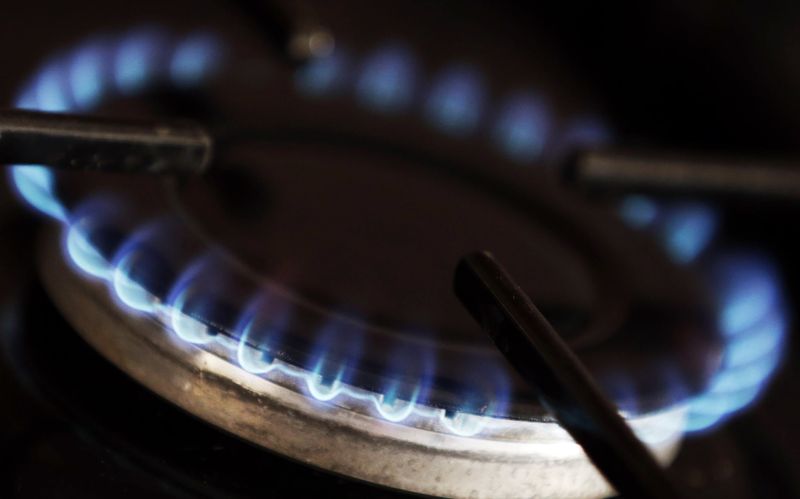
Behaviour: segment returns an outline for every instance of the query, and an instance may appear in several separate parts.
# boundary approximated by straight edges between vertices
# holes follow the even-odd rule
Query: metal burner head
[[[416,492],[464,497],[474,494],[514,497],[531,491],[582,498],[607,492],[607,488],[576,445],[550,418],[461,310],[449,289],[452,262],[488,237],[594,373],[621,406],[643,440],[665,461],[670,460],[684,431],[683,418],[703,389],[719,360],[712,301],[695,273],[678,265],[701,258],[713,232],[714,212],[637,202],[628,217],[659,232],[677,263],[669,261],[652,241],[631,232],[612,217],[552,183],[544,164],[574,141],[597,140],[604,128],[581,117],[558,118],[536,93],[512,94],[498,110],[463,108],[464,95],[481,94],[481,80],[474,72],[446,72],[429,99],[420,99],[419,67],[410,47],[392,44],[370,53],[361,64],[339,49],[294,75],[299,94],[277,93],[270,114],[256,117],[263,130],[232,137],[215,176],[189,180],[57,175],[41,167],[18,167],[12,175],[16,186],[28,203],[61,222],[66,259],[78,272],[57,257],[56,233],[42,247],[41,269],[54,300],[90,343],[134,378],[202,418],[263,446],[336,472]],[[81,77],[83,91],[75,103],[92,101],[91,96],[145,89],[162,77],[183,85],[208,77],[215,64],[206,42],[177,42],[170,63],[154,47],[166,41],[137,34],[108,46],[122,48],[80,57],[81,75],[98,74],[95,84]],[[409,144],[431,130],[400,125],[421,101],[425,120],[454,140],[453,157]],[[22,105],[62,111],[70,92],[43,76],[48,84],[23,93]],[[353,119],[342,124],[340,108],[308,103],[300,94],[326,95],[351,89],[359,105],[347,104]],[[101,65],[125,56],[122,87]],[[241,81],[224,81],[219,103],[242,92]],[[482,129],[489,133],[483,146],[459,140]],[[404,244],[426,241],[429,247],[398,251]],[[246,186],[253,195],[244,200],[232,186]],[[415,186],[413,204],[400,186]],[[389,142],[377,140],[388,130],[397,132]],[[368,229],[356,235],[353,219]],[[247,113],[239,108],[230,115],[237,120]],[[421,236],[409,242],[408,228]],[[43,75],[59,74],[48,65]]]

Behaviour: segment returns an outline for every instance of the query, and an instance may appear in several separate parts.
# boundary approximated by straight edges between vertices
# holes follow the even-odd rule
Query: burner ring
[[[20,178],[16,177],[17,183],[17,187],[22,191],[23,187],[28,189],[27,194],[23,192],[24,196],[31,200],[31,194],[39,201],[38,208],[56,218],[66,222],[68,216],[66,212],[53,196],[55,187],[52,182],[52,178],[47,175],[41,175],[41,170],[33,170],[24,180],[24,182],[19,182]],[[111,358],[116,359],[113,352],[110,352],[98,346],[98,348]],[[322,398],[329,396],[332,392],[323,390],[317,393]],[[46,108],[52,108],[51,104],[59,104],[52,100],[45,100]],[[82,243],[81,238],[73,238],[73,244],[79,247]],[[523,423],[536,424],[536,422],[522,422],[516,421],[515,423]],[[323,384],[319,386],[327,386],[326,390],[330,390],[330,385]],[[42,95],[47,96],[46,92],[38,97],[41,102]],[[478,416],[479,419],[493,419],[480,416]],[[75,318],[76,323],[80,322],[81,318]],[[25,95],[21,104],[25,105]],[[90,247],[89,256],[92,257],[92,251]],[[145,382],[149,386],[153,386],[149,383]],[[508,422],[512,420],[502,420]],[[52,110],[61,110],[59,109],[49,109]],[[95,257],[100,255],[96,253]],[[216,346],[208,348],[216,348]],[[208,417],[213,419],[213,416]],[[41,94],[41,87],[39,91]]]
[[[115,295],[129,308],[159,317],[165,327],[186,341],[211,347],[216,343],[241,345],[237,362],[246,369],[267,374],[274,359],[313,372],[306,391],[315,398],[327,401],[339,396],[342,382],[407,403],[432,405],[456,413],[492,414],[521,419],[545,417],[528,387],[509,370],[494,347],[470,321],[449,290],[451,265],[462,252],[485,243],[465,241],[456,232],[447,237],[457,244],[439,255],[445,244],[436,243],[431,250],[443,262],[411,280],[436,288],[431,298],[444,295],[452,302],[443,317],[458,317],[452,332],[417,321],[417,315],[396,316],[402,319],[383,324],[372,315],[372,305],[359,308],[370,315],[357,316],[286,290],[304,287],[262,265],[297,256],[304,242],[286,236],[290,226],[271,227],[275,214],[260,215],[244,225],[231,219],[217,202],[215,182],[197,181],[159,185],[148,179],[83,175],[78,178],[63,177],[60,186],[67,205],[79,198],[66,239],[67,253],[80,269],[112,283]],[[503,226],[490,237],[512,265],[523,265],[519,275],[540,276],[549,267],[592,269],[587,275],[601,300],[591,304],[591,313],[570,339],[591,368],[612,391],[620,380],[608,378],[626,344],[643,360],[618,376],[642,380],[623,386],[615,399],[631,413],[647,413],[676,403],[669,376],[702,377],[704,364],[669,367],[669,359],[684,357],[681,349],[699,345],[682,339],[686,333],[696,342],[703,342],[702,308],[692,281],[657,259],[636,259],[635,252],[658,255],[654,244],[632,245],[624,228],[606,224],[579,201],[549,187],[531,188],[500,190],[500,195],[477,191],[489,201],[476,198],[455,205],[471,204],[491,220],[520,220],[510,229]],[[250,171],[262,175],[285,171],[290,179],[314,178],[338,196],[336,180],[323,171],[349,172],[347,165],[333,168],[334,150],[324,150],[325,166],[308,175],[297,175],[298,168],[320,162],[302,151],[316,148],[304,143],[300,156],[284,165],[281,158],[297,156],[293,146],[277,142],[248,149],[249,154],[270,158],[271,168],[249,159]],[[405,185],[429,170],[388,167],[404,180],[387,182],[377,173],[390,158],[369,155],[361,162],[358,150],[346,149],[346,164],[363,163],[371,174],[359,176],[364,180],[376,177],[384,183]],[[313,259],[341,245],[334,229],[332,241],[315,240],[313,248],[294,265],[317,275]],[[529,253],[513,250],[528,239],[552,248],[550,254],[566,254],[573,250],[579,258],[552,261],[543,253],[536,259],[523,258]],[[374,284],[384,264],[369,267],[365,289],[376,291]],[[302,207],[275,200],[278,212],[290,211],[293,225]],[[492,212],[496,199],[518,200],[509,211]],[[351,245],[343,246],[349,251],[329,265],[336,269],[349,263]],[[317,214],[334,212],[335,205],[315,207],[310,215],[315,225]],[[363,192],[380,191],[374,183],[346,195],[353,201]],[[344,304],[358,303],[358,296],[334,289],[333,296],[345,296]],[[672,280],[627,278],[638,275],[666,275],[672,271]],[[398,291],[391,287],[391,304],[415,289]],[[371,205],[381,226],[387,220],[373,202],[353,203]],[[477,175],[479,186],[502,174],[495,168],[489,177]],[[548,312],[547,286],[538,300]],[[94,200],[93,193],[104,190],[110,200]],[[441,177],[451,186],[455,174],[446,170]],[[436,183],[436,192],[462,191]],[[276,180],[281,192],[296,188]],[[271,183],[254,177],[249,184],[260,185]],[[308,196],[293,193],[283,197],[303,199]],[[572,307],[566,315],[572,319],[579,307]],[[533,280],[525,286],[536,291],[537,283]],[[411,308],[416,315],[425,300]],[[332,281],[348,284],[347,276]],[[376,404],[375,410],[383,414],[386,408]],[[312,230],[300,227],[299,237]],[[475,231],[483,237],[490,227]],[[664,333],[652,333],[659,323]],[[518,232],[522,239],[509,238]]]
[[[173,330],[190,342],[205,343],[212,341],[212,336],[221,331],[230,330],[230,323],[226,326],[225,321],[230,319],[231,309],[217,303],[198,303],[192,298],[185,296],[183,288],[167,296],[163,294],[167,289],[161,289],[165,282],[174,281],[175,276],[169,277],[169,270],[160,255],[154,255],[145,244],[143,248],[135,248],[134,254],[118,256],[113,263],[113,271],[108,264],[112,255],[118,253],[119,246],[127,237],[132,229],[136,232],[131,239],[135,240],[142,229],[129,226],[103,226],[104,220],[86,220],[81,213],[86,207],[81,205],[70,214],[55,192],[56,187],[54,176],[44,168],[36,167],[32,170],[19,168],[14,168],[14,179],[20,192],[30,202],[53,217],[65,221],[69,216],[72,227],[67,238],[67,249],[71,256],[82,269],[97,277],[112,280],[122,302],[136,310],[152,313],[156,311],[153,303],[163,303],[167,298],[170,306],[180,299],[181,307],[177,308],[179,314],[183,314],[182,306],[201,307],[212,307],[214,316],[199,317],[193,312],[187,313],[188,319],[173,316],[170,322]],[[96,56],[90,60],[89,68],[94,69],[95,78],[101,78],[104,65],[110,65],[118,69],[128,67],[122,62],[126,57],[135,59],[134,67],[142,68],[141,74],[129,74],[126,70],[114,75],[119,92],[125,93],[132,89],[140,90],[148,85],[148,78],[152,79],[159,74],[158,70],[164,63],[161,51],[155,49],[162,45],[165,38],[162,33],[152,31],[134,32],[122,40],[111,56],[106,53],[104,57]],[[481,386],[489,379],[491,386],[482,388],[493,396],[487,400],[485,396],[481,396],[465,406],[462,400],[464,396],[450,390],[456,397],[455,401],[439,400],[435,405],[468,412],[475,412],[481,414],[504,412],[505,397],[496,398],[495,393],[505,393],[508,389],[495,383],[506,384],[504,371],[491,368],[487,371],[474,372],[474,369],[460,370],[462,376],[466,373],[473,373],[475,379],[458,379],[457,383],[468,386],[474,385]],[[70,106],[70,101],[65,88],[57,86],[59,81],[59,72],[65,69],[57,63],[46,66],[32,91],[30,87],[23,95],[19,104],[23,107],[38,107],[57,111]],[[667,405],[674,401],[669,379],[663,386],[654,390],[650,387],[646,390],[623,388],[623,399],[617,400],[625,407],[635,411],[646,411]],[[505,124],[515,130],[516,120],[541,119],[536,106],[528,99],[523,99],[510,116],[502,115],[510,121]],[[151,289],[141,288],[144,284],[152,282],[153,276],[147,275],[134,278],[124,275],[134,264],[131,260],[146,258],[148,266],[155,266],[155,270],[147,269],[162,280]],[[337,392],[330,386],[341,381],[336,373],[326,373],[313,370],[322,377],[321,385],[327,385],[324,389],[310,386],[311,395],[327,398]],[[169,68],[175,80],[174,68],[183,66],[175,62],[182,60],[181,55],[184,47],[208,46],[207,38],[195,37],[179,43]],[[556,205],[568,215],[561,214],[547,223],[568,226],[581,218],[572,215],[568,202]],[[199,70],[189,72],[195,80],[207,76],[214,64],[208,62],[210,55],[201,51]],[[616,307],[601,303],[600,308],[612,312],[607,317],[604,327],[607,331],[619,326],[619,318],[614,318],[623,312]],[[138,183],[141,188],[139,206],[148,205],[154,198],[146,199],[151,191],[145,182],[130,181],[133,186]],[[416,400],[418,383],[412,380],[412,386],[395,394],[406,400]],[[581,236],[574,240],[572,245],[577,247],[586,246],[592,248],[592,241]],[[112,215],[116,208],[112,202],[109,209],[94,210],[104,219]],[[518,414],[528,417],[536,413],[536,404],[524,407]],[[538,207],[547,210],[555,201],[554,196],[539,201]],[[664,375],[651,371],[649,376],[625,376],[629,379],[649,379],[654,376],[661,380]],[[583,231],[594,234],[595,228],[590,224],[582,224],[582,229],[571,231],[577,234]],[[72,77],[79,68],[78,74],[86,71],[83,65],[77,64],[70,67]],[[667,310],[660,315],[671,324],[674,320],[674,314]],[[425,359],[427,352],[412,351],[404,354]],[[479,351],[472,365],[483,366],[482,356]],[[591,367],[594,362],[606,362],[601,354],[598,360],[590,358],[586,361]],[[77,52],[80,57],[95,53],[84,49]],[[188,275],[194,277],[192,268],[183,273],[179,282]],[[483,337],[485,350],[496,354]],[[416,369],[426,373],[428,368],[424,363]],[[381,391],[379,387],[367,383],[365,387]],[[674,327],[685,328],[687,324],[680,321]],[[342,337],[334,334],[335,343],[341,343]],[[625,239],[627,235],[620,233],[614,238]],[[89,177],[81,177],[80,184],[91,184],[84,181]],[[441,282],[449,282],[449,276],[437,280]],[[650,396],[643,398],[639,395],[644,392],[649,392]],[[345,363],[340,362],[340,375],[345,367]],[[102,90],[103,86],[99,80],[95,86]],[[123,246],[123,250],[132,242],[128,239]],[[451,255],[450,260],[455,261],[459,255]],[[704,367],[700,365],[700,376],[702,379]],[[637,272],[627,272],[630,276],[641,272],[644,268]],[[473,399],[476,395],[469,393],[467,399]],[[184,84],[184,80],[179,78],[175,83]],[[684,302],[681,295],[675,304]],[[85,57],[74,58],[85,63]],[[320,369],[326,367],[321,365],[324,359],[319,359]],[[611,275],[619,276],[621,272],[612,272]],[[587,215],[588,211],[579,211],[583,216]],[[697,322],[691,316],[687,322]],[[696,385],[697,381],[693,380],[688,385]],[[170,246],[175,246],[177,241],[171,241]],[[394,393],[399,388],[392,388],[390,393]],[[92,233],[96,229],[100,230],[100,234]],[[534,129],[543,127],[540,122]],[[597,260],[598,255],[594,254],[592,260]],[[665,350],[659,347],[650,351]],[[141,255],[142,251],[149,254],[144,257]],[[357,338],[352,347],[357,348]],[[526,396],[529,400],[534,397],[530,394]],[[58,189],[63,190],[64,186],[59,184]],[[694,326],[688,326],[688,330],[694,330]],[[510,182],[516,181],[511,174]],[[638,294],[629,289],[627,293]],[[410,292],[400,296],[411,296]],[[67,192],[67,199],[73,193]],[[470,324],[469,328],[474,330],[474,325]],[[645,365],[655,363],[649,360]],[[696,370],[698,366],[694,366],[689,368]],[[517,388],[523,384],[516,382]],[[542,193],[549,189],[540,189]],[[677,359],[684,355],[675,355]],[[78,94],[73,87],[73,94]],[[129,184],[126,179],[122,184]],[[425,373],[422,378],[429,378]],[[294,361],[295,365],[303,363]],[[416,374],[417,380],[422,376]],[[461,248],[465,251],[472,248]],[[289,362],[294,360],[290,355]],[[136,281],[144,278],[144,282]],[[173,286],[173,290],[181,286]],[[499,376],[498,380],[490,381]],[[658,301],[657,295],[653,300]],[[80,195],[75,199],[82,199]],[[680,378],[685,377],[682,372]],[[667,376],[673,375],[670,371]],[[684,289],[682,285],[677,288]],[[123,289],[127,295],[122,294]]]
[[[387,424],[385,418],[377,417],[364,405],[353,401],[347,411],[323,409],[317,401],[301,394],[290,376],[267,380],[238,368],[231,360],[232,353],[220,347],[209,350],[162,335],[153,335],[153,318],[130,315],[114,305],[103,285],[94,282],[87,288],[85,280],[73,272],[58,253],[58,233],[53,230],[40,247],[40,271],[60,310],[69,311],[67,317],[94,348],[138,381],[165,398],[212,423],[243,438],[313,466],[376,483],[420,493],[452,497],[472,497],[476,490],[491,491],[492,497],[519,497],[535,490],[545,496],[577,497],[598,496],[612,492],[577,444],[559,426],[550,422],[524,421],[480,417],[484,429],[479,436],[464,438],[441,423],[448,420],[444,410],[430,409],[438,415],[434,420],[417,419],[414,425]],[[679,448],[685,408],[675,406],[669,410],[628,420],[634,429],[664,463],[670,461]]]

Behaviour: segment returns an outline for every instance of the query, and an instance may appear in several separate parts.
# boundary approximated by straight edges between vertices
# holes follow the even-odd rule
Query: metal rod
[[[565,176],[576,185],[594,190],[626,192],[686,193],[727,197],[762,197],[800,201],[800,162],[735,159],[731,160],[629,151],[599,150],[577,153],[567,167]]]
[[[679,496],[675,488],[649,451],[638,439],[613,405],[607,400],[583,365],[529,298],[488,252],[467,255],[458,264],[454,277],[454,289],[459,299],[474,318],[489,335],[512,366],[536,389],[543,404],[582,447],[591,460],[614,488],[624,497],[673,499]]]
[[[204,172],[210,164],[212,153],[212,138],[206,130],[195,124],[112,120],[102,118],[38,112],[13,110],[0,112],[0,164],[38,164],[66,170],[87,170],[165,174],[198,174]]]

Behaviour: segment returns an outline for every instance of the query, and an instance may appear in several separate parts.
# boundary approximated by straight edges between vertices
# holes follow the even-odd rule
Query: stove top
[[[554,57],[553,33],[530,34],[518,23],[537,10],[463,5],[464,22],[441,20],[442,7],[396,7],[423,20],[412,26],[396,20],[387,33],[374,29],[386,17],[363,6],[285,11],[301,20],[321,19],[332,29],[289,44],[296,51],[309,46],[314,58],[297,66],[285,63],[264,34],[262,5],[204,4],[189,20],[179,7],[142,6],[141,22],[97,6],[96,22],[42,33],[26,42],[29,75],[4,82],[16,108],[53,113],[99,114],[115,118],[190,119],[208,128],[216,143],[207,175],[183,177],[52,170],[43,166],[12,166],[9,183],[21,203],[7,203],[3,228],[15,242],[3,250],[11,285],[3,291],[3,370],[14,409],[6,415],[12,497],[123,495],[238,497],[298,496],[335,491],[336,497],[400,497],[406,492],[451,497],[598,497],[612,490],[541,400],[539,390],[515,372],[450,291],[458,258],[477,249],[491,249],[577,355],[590,374],[681,489],[711,497],[794,496],[791,416],[793,273],[787,241],[761,220],[790,221],[794,206],[775,201],[753,210],[753,200],[671,192],[584,192],[560,178],[562,166],[576,150],[642,142],[629,128],[638,118],[598,92],[603,82],[583,86],[580,69]],[[686,148],[690,133],[657,133],[650,133],[669,147]],[[101,167],[110,162],[90,146],[75,153]],[[754,138],[745,147],[772,153],[777,147]]]

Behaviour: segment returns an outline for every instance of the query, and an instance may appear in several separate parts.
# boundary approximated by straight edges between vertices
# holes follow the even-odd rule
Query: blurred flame
[[[387,366],[387,379],[412,378],[420,380],[402,393],[398,381],[389,381],[381,394],[355,388],[344,379],[347,363],[330,355],[325,343],[342,337],[323,328],[318,338],[313,366],[300,367],[276,359],[270,348],[291,325],[291,310],[266,307],[269,297],[254,298],[229,332],[222,333],[211,316],[219,305],[196,285],[210,261],[201,258],[169,280],[172,290],[154,290],[150,277],[171,272],[148,245],[149,229],[143,227],[116,249],[115,243],[99,247],[97,234],[105,229],[104,220],[80,209],[70,214],[57,197],[53,173],[43,166],[14,166],[10,177],[20,196],[31,206],[65,224],[65,249],[71,262],[90,275],[108,282],[120,304],[134,311],[158,317],[184,341],[200,344],[215,342],[228,349],[245,371],[266,377],[276,372],[301,382],[314,399],[328,402],[343,398],[369,403],[380,417],[395,424],[415,417],[435,420],[454,433],[467,436],[478,434],[491,416],[503,416],[508,402],[508,382],[489,371],[476,380],[476,392],[464,395],[463,411],[445,411],[423,405],[433,376],[432,359],[419,358],[419,352],[396,352],[396,365]],[[219,69],[220,48],[213,36],[201,32],[174,42],[159,29],[145,28],[114,39],[92,39],[73,52],[47,62],[21,91],[16,107],[50,111],[85,111],[109,95],[137,93],[166,79],[178,86],[199,85]],[[715,376],[707,392],[690,401],[689,429],[709,429],[756,399],[779,362],[786,327],[776,275],[767,262],[747,256],[735,258],[717,269],[721,329],[726,333],[727,343],[721,370]],[[484,115],[493,117],[492,133],[498,147],[511,159],[523,162],[539,159],[551,135],[551,119],[542,99],[530,92],[509,96],[495,115],[484,109],[484,92],[481,72],[469,66],[453,66],[439,74],[425,103],[425,113],[430,122],[446,133],[461,135],[475,131]],[[717,223],[714,209],[696,202],[668,205],[640,196],[626,198],[620,212],[631,225],[658,231],[670,255],[681,264],[697,260],[709,246]],[[416,99],[417,68],[414,56],[403,44],[388,44],[369,55],[354,81],[359,102],[377,111],[390,113],[406,109]],[[328,95],[349,81],[347,56],[339,47],[332,54],[317,59],[297,74],[297,89],[307,95]],[[603,124],[576,121],[560,140],[565,142],[606,140]],[[359,347],[354,343],[348,347],[352,358]]]
[[[484,99],[484,90],[480,74],[476,68],[460,65],[447,68],[435,79],[431,92],[426,102],[426,115],[429,121],[444,132],[459,136],[464,136],[476,130],[483,111]]]
[[[400,43],[391,43],[376,50],[368,56],[362,68],[356,84],[356,92],[358,100],[365,106],[383,112],[398,112],[410,106],[414,98],[416,87],[416,61],[409,49]]]
[[[100,98],[118,93],[128,95],[140,92],[167,79],[171,75],[180,84],[198,83],[211,77],[219,66],[220,51],[218,43],[209,34],[195,34],[178,41],[176,49],[164,32],[156,28],[142,28],[130,32],[117,39],[92,38],[65,55],[53,58],[41,67],[27,85],[23,87],[15,104],[16,108],[55,112],[76,112],[88,110],[100,103]],[[67,223],[68,211],[58,198],[55,190],[53,172],[44,166],[14,166],[11,170],[11,181],[20,197],[33,207],[56,220]]]
[[[703,393],[688,401],[687,432],[706,432],[712,430],[735,414],[747,408],[759,398],[781,361],[786,334],[787,318],[782,302],[782,292],[777,271],[768,257],[750,252],[724,253],[712,253],[708,251],[717,223],[717,213],[710,205],[694,202],[664,204],[643,196],[627,196],[620,205],[621,218],[637,229],[650,229],[658,232],[667,251],[677,263],[688,264],[704,257],[704,265],[709,267],[708,280],[717,300],[717,326],[723,338],[722,364]]]

